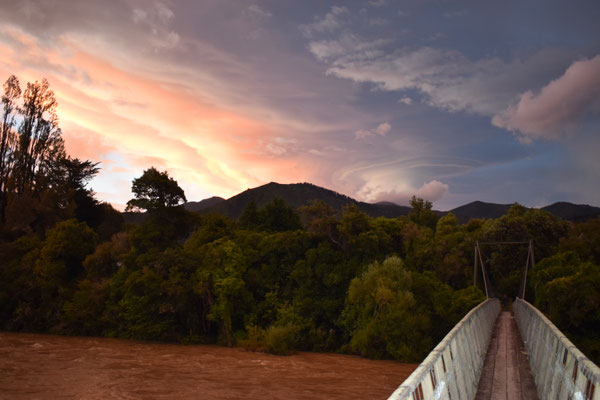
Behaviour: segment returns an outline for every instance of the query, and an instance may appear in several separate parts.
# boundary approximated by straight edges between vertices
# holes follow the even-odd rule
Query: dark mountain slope
[[[226,200],[217,196],[205,199],[198,202],[194,201],[188,202],[184,204],[184,208],[189,211],[200,212],[205,209],[213,206]]]
[[[202,210],[201,212],[208,212],[221,213],[238,219],[249,202],[254,201],[258,207],[263,207],[277,197],[281,198],[288,204],[294,208],[309,204],[314,200],[322,200],[339,213],[346,204],[355,204],[362,210],[372,217],[383,216],[392,218],[402,215],[407,215],[411,208],[399,206],[392,203],[374,204],[359,202],[347,196],[309,183],[281,184],[272,182],[265,185],[245,191],[224,201]]]
[[[558,217],[575,222],[579,221],[583,221],[600,216],[600,208],[588,205],[578,205],[566,202],[558,202],[541,209],[549,212]]]
[[[389,202],[383,202],[372,204],[358,201],[340,193],[308,183],[282,184],[271,182],[271,183],[247,190],[226,200],[220,197],[213,197],[197,202],[188,202],[184,206],[187,210],[202,213],[220,213],[238,219],[247,205],[253,200],[258,207],[263,207],[278,197],[283,199],[287,204],[296,209],[301,206],[310,204],[314,200],[322,200],[340,214],[345,205],[355,204],[363,211],[372,217],[380,217],[394,218],[410,214],[412,207],[402,206]],[[466,223],[472,218],[480,218],[491,219],[498,218],[506,214],[513,204],[500,204],[475,201],[448,211],[456,215],[461,223]],[[558,202],[541,209],[547,211],[561,218],[572,221],[583,221],[600,216],[600,208],[587,205],[577,205],[565,202]],[[144,220],[144,214],[124,213],[126,222],[138,223]],[[449,212],[433,211],[440,217]]]
[[[462,223],[466,223],[472,218],[483,218],[487,219],[498,218],[504,215],[514,204],[503,204],[487,203],[479,201],[475,201],[473,202],[450,210],[458,219]]]

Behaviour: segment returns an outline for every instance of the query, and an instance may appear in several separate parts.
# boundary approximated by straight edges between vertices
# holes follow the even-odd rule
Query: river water
[[[352,356],[334,354],[302,353],[290,356],[276,356],[233,348],[205,345],[180,345],[98,338],[70,337],[47,335],[0,332],[0,399],[346,399],[386,399],[418,365],[387,361],[375,361]]]

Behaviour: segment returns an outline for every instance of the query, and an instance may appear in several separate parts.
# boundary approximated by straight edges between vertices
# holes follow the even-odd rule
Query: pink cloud
[[[0,32],[13,41],[3,42],[0,36],[0,72],[6,77],[13,73],[18,75],[22,84],[43,77],[48,78],[59,102],[58,112],[68,151],[72,156],[110,164],[107,154],[118,154],[132,176],[153,165],[162,169],[168,169],[181,184],[191,188],[191,199],[212,195],[228,196],[272,180],[290,182],[303,181],[308,171],[315,168],[300,161],[297,156],[287,151],[265,151],[264,143],[272,142],[280,150],[291,146],[289,142],[281,143],[281,127],[271,121],[259,118],[224,102],[219,103],[218,93],[198,86],[190,86],[187,80],[140,68],[136,61],[121,58],[101,48],[92,55],[83,41],[65,36],[51,46],[20,30],[10,28]],[[129,193],[124,193],[122,199],[111,197],[110,201],[115,203],[127,201]],[[209,101],[204,93],[210,93],[213,98]],[[9,64],[1,60],[15,60]],[[99,196],[107,190],[98,190]]]
[[[83,127],[72,121],[66,120],[61,123],[61,127],[65,141],[65,146],[67,153],[74,157],[82,159],[87,159],[96,162],[101,160],[103,155],[116,150],[114,146],[109,145],[102,136],[93,131]]]
[[[574,62],[565,72],[562,76],[546,85],[537,95],[530,91],[523,93],[520,97],[518,104],[493,117],[492,122],[496,126],[510,130],[521,136],[521,141],[528,142],[537,139],[553,139],[573,128],[580,119],[597,105],[600,98],[600,54],[591,59]]]

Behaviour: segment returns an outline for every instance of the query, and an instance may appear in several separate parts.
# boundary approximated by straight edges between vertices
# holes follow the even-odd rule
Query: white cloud
[[[374,134],[370,131],[365,129],[362,129],[355,132],[355,138],[358,139],[363,139],[367,137],[371,136]]]
[[[504,110],[524,87],[532,82],[539,82],[542,74],[548,75],[550,69],[564,64],[570,53],[565,51],[546,49],[534,54],[525,60],[517,59],[507,62],[497,57],[487,57],[472,61],[459,51],[442,49],[426,46],[415,48],[406,47],[390,51],[389,46],[393,41],[383,39],[367,40],[345,31],[336,39],[324,41],[314,40],[308,44],[310,51],[320,60],[328,64],[327,74],[361,83],[372,83],[377,90],[392,91],[401,91],[416,90],[422,94],[423,102],[431,106],[451,112],[466,112],[491,117]]]
[[[499,59],[488,59],[475,62],[470,61],[459,52],[425,47],[414,50],[410,49],[403,49],[389,55],[380,49],[385,43],[378,42],[370,48],[369,57],[365,57],[363,51],[358,58],[356,53],[344,54],[331,62],[328,73],[339,77],[353,80],[357,82],[373,82],[379,89],[389,91],[418,90],[427,96],[430,105],[450,111],[467,111],[490,116],[500,106],[492,100],[494,96],[487,88],[506,66]],[[509,99],[503,99],[503,105]]]
[[[407,96],[405,96],[398,100],[399,104],[400,103],[407,105],[412,105],[413,103],[413,99]]]
[[[387,135],[391,129],[391,125],[387,122],[383,122],[373,129],[361,129],[355,132],[355,138],[358,140],[363,139],[367,137],[376,135],[383,136]]]
[[[246,14],[251,17],[257,19],[268,19],[272,17],[272,13],[262,9],[262,8],[255,4],[251,4],[246,10]]]
[[[399,185],[400,187],[389,189],[393,184],[387,185],[387,187],[366,185],[359,191],[359,196],[365,201],[373,203],[387,201],[402,205],[407,205],[413,196],[419,197],[432,202],[440,201],[449,191],[449,185],[437,180],[433,180],[423,184],[420,188],[411,188],[404,185]]]
[[[338,38],[333,40],[311,41],[308,45],[308,50],[321,61],[328,61],[339,62],[343,60],[347,62],[356,61],[367,60],[382,56],[385,53],[380,49],[390,41],[381,39],[372,41],[368,41],[364,40],[357,35],[349,33],[344,33]]]
[[[600,54],[591,59],[574,62],[565,72],[562,76],[546,85],[536,96],[531,90],[521,94],[517,104],[494,116],[492,120],[494,125],[510,130],[518,134],[523,142],[530,142],[538,138],[550,139],[554,138],[573,127],[585,114],[599,104],[600,98]]]
[[[391,130],[391,126],[388,122],[384,122],[377,126],[376,130],[375,128],[375,133],[380,134],[378,135],[385,136]]]

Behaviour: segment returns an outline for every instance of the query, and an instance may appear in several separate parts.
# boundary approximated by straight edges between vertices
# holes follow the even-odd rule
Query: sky
[[[521,1],[447,0],[300,1],[284,0],[109,0],[101,1],[34,0],[0,1],[0,81],[15,73],[23,85],[46,77],[55,93],[62,132],[70,156],[100,162],[101,172],[89,183],[97,198],[121,209],[132,196],[131,181],[152,166],[167,171],[183,188],[190,202],[214,196],[228,197],[272,181],[283,183],[310,182],[367,202],[391,201],[404,206],[413,195],[432,201],[435,209],[446,210],[477,200],[539,207],[562,201],[600,206],[600,3],[596,0],[525,0]]]

